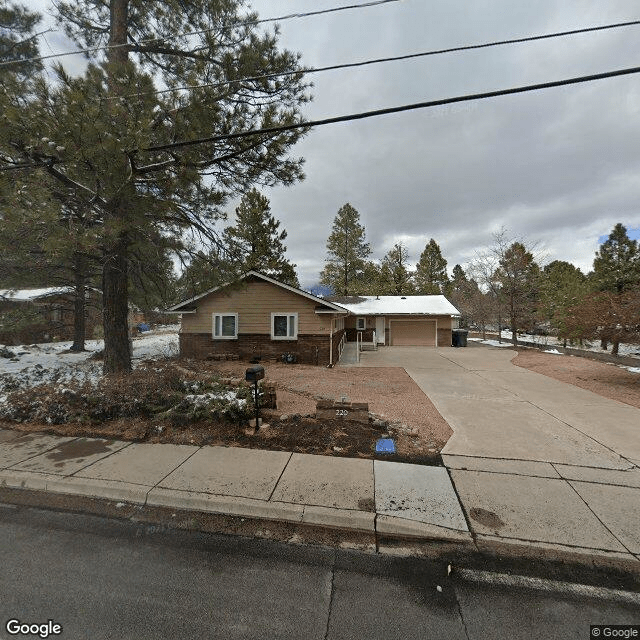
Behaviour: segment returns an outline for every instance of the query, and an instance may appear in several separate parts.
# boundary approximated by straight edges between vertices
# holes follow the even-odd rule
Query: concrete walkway
[[[432,401],[455,432],[442,452],[478,548],[505,541],[551,546],[560,550],[582,548],[617,557],[640,556],[640,410],[550,378],[512,365],[513,351],[483,346],[435,349],[391,347],[363,354],[359,366],[402,366]]]
[[[0,431],[0,487],[23,489],[101,498],[143,505],[160,506],[347,529],[363,532],[472,543],[471,535],[446,469],[375,460],[353,459],[241,448],[135,443],[99,439],[58,437],[44,434],[21,435],[16,431]]]

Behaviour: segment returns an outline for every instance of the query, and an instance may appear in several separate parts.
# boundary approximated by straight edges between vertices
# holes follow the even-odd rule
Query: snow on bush
[[[177,326],[159,329],[134,340],[134,371],[128,376],[103,378],[102,363],[90,358],[103,346],[101,341],[89,341],[86,346],[92,351],[81,353],[69,353],[70,343],[53,343],[15,347],[11,359],[0,359],[0,418],[13,421],[58,424],[69,422],[89,424],[124,418],[151,418],[179,425],[207,419],[220,419],[243,422],[252,414],[251,394],[247,388],[230,389],[209,378],[193,376],[175,367],[170,359],[177,354]]]

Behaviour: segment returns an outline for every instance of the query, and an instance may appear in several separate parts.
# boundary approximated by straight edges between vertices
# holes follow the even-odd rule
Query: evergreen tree
[[[412,275],[407,268],[409,257],[406,247],[401,242],[395,244],[393,248],[387,253],[382,262],[380,277],[380,295],[411,295],[415,293]]]
[[[104,373],[127,372],[132,367],[127,324],[130,272],[136,254],[131,249],[137,237],[171,237],[178,251],[192,241],[191,233],[208,242],[215,241],[215,224],[228,197],[255,184],[291,184],[302,178],[302,160],[287,157],[290,149],[305,131],[299,130],[261,134],[249,139],[219,137],[245,130],[268,128],[301,122],[300,106],[309,100],[298,55],[277,48],[277,32],[263,32],[255,13],[243,14],[240,0],[192,0],[188,3],[130,0],[56,2],[57,19],[67,33],[81,48],[108,45],[80,78],[70,78],[58,66],[54,83],[42,80],[34,85],[35,99],[31,109],[24,109],[22,94],[10,95],[0,136],[0,164],[28,169],[32,184],[51,177],[57,191],[87,206],[100,226],[100,235],[105,342]],[[158,94],[155,83],[175,90]],[[205,85],[185,92],[177,87]],[[173,146],[176,141],[188,142],[183,146]]]
[[[359,294],[363,285],[363,278],[366,258],[371,254],[370,246],[365,240],[365,229],[360,223],[360,217],[357,210],[348,203],[340,208],[333,222],[331,233],[327,241],[328,256],[320,276],[321,284],[330,287],[335,295],[346,296]]]
[[[553,327],[557,329],[560,336],[566,336],[565,330],[570,309],[580,302],[588,294],[589,288],[586,276],[574,265],[565,261],[556,260],[545,266],[541,274],[540,283],[540,307],[541,315],[545,320],[550,321]]]
[[[280,231],[280,223],[270,213],[270,201],[256,189],[251,189],[242,198],[240,204],[236,209],[236,224],[225,229],[225,234],[230,251],[239,254],[240,266],[242,271],[256,270],[284,283],[300,288],[294,265],[285,257],[286,247],[283,243],[287,236],[286,230]]]
[[[456,264],[453,269],[452,273],[452,277],[449,283],[449,291],[451,294],[459,292],[463,290],[469,281],[465,272],[461,265]]]
[[[381,266],[378,261],[366,260],[362,270],[358,277],[354,288],[357,292],[357,295],[379,295],[381,291],[381,279],[382,275],[381,270]]]
[[[417,293],[422,295],[443,294],[447,293],[447,288],[449,280],[447,273],[447,262],[443,257],[439,246],[433,238],[426,244],[416,268],[414,279]]]
[[[619,222],[613,229],[608,238],[600,247],[594,260],[592,279],[597,290],[621,294],[640,284],[640,252],[637,241],[629,239],[626,228]]]
[[[513,344],[517,345],[517,331],[529,328],[534,321],[537,308],[539,268],[535,261],[532,253],[520,242],[515,242],[501,251],[497,269],[494,276],[499,285],[499,294],[504,302],[507,314],[509,318]]]
[[[608,342],[612,340],[612,355],[618,354],[621,333],[617,329],[616,311],[629,306],[621,302],[630,291],[632,296],[640,296],[640,251],[637,241],[629,239],[626,228],[620,222],[614,227],[607,240],[600,247],[593,262],[593,271],[589,276],[594,289],[598,292],[606,293],[610,295],[597,296],[597,306],[600,310],[599,319],[604,322],[603,318],[609,318],[609,324],[603,324],[600,331],[601,345],[606,351]],[[588,306],[583,305],[579,308],[583,313],[585,318],[595,318],[594,314],[589,311]],[[601,309],[608,308],[606,313]]]
[[[9,82],[21,83],[23,91],[29,83],[34,73],[41,70],[41,62],[32,60],[39,55],[35,29],[41,18],[40,14],[31,11],[24,6],[4,0],[0,0],[0,62],[13,64],[3,64],[0,68],[0,83],[4,85]],[[6,92],[0,92],[1,96]]]
[[[237,263],[233,262],[227,254],[220,248],[214,248],[208,252],[199,251],[190,256],[189,262],[185,265],[177,281],[173,302],[175,303],[192,298],[216,287],[234,282],[241,274],[240,270],[236,267]]]
[[[31,220],[25,222],[22,218],[31,212],[46,193],[41,190],[27,194],[20,176],[0,171],[0,286],[43,285],[37,279],[35,260],[27,257],[27,249],[35,244],[35,238],[41,236],[41,224],[34,228]],[[4,120],[13,103],[24,109],[29,105],[31,81],[41,69],[39,62],[16,62],[21,60],[39,56],[34,30],[40,19],[40,15],[29,11],[24,7],[4,0],[0,0],[0,116]],[[24,266],[30,262],[33,268],[25,271]],[[0,129],[6,125],[2,122]]]

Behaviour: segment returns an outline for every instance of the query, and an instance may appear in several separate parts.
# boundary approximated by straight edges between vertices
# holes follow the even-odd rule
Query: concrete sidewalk
[[[367,533],[471,543],[472,538],[446,469],[376,460],[342,458],[243,448],[131,443],[89,438],[68,438],[42,434],[21,435],[12,431],[0,431],[0,487],[13,488],[109,499],[115,501],[338,528]]]
[[[352,459],[240,448],[147,444],[0,431],[0,487],[99,499],[148,507],[159,507],[338,529],[350,533],[370,534],[375,539],[401,539],[410,547],[416,544],[469,554],[483,553],[561,559],[579,557],[581,563],[614,565],[634,574],[640,573],[638,530],[632,528],[637,516],[637,505],[627,501],[628,521],[618,520],[619,503],[609,504],[605,486],[592,482],[570,482],[538,467],[521,469],[512,475],[507,468],[476,471],[471,463],[453,465],[453,470],[377,460]],[[512,520],[504,514],[504,500],[497,506],[491,501],[499,494],[514,495]],[[489,480],[477,481],[483,473]]]

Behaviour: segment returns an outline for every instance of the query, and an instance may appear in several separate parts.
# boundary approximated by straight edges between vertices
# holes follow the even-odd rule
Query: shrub
[[[12,377],[4,381],[3,391],[8,394],[7,402],[0,406],[0,417],[18,422],[33,422],[51,424],[59,424],[67,422],[96,423],[125,418],[150,418],[154,416],[161,421],[164,419],[175,425],[213,419],[235,422],[245,422],[251,414],[253,407],[248,389],[242,387],[235,389],[224,386],[216,380],[200,378],[184,379],[188,373],[171,365],[160,366],[156,363],[150,362],[141,366],[128,375],[103,377],[97,384],[88,381],[60,383],[51,382],[24,389]]]

